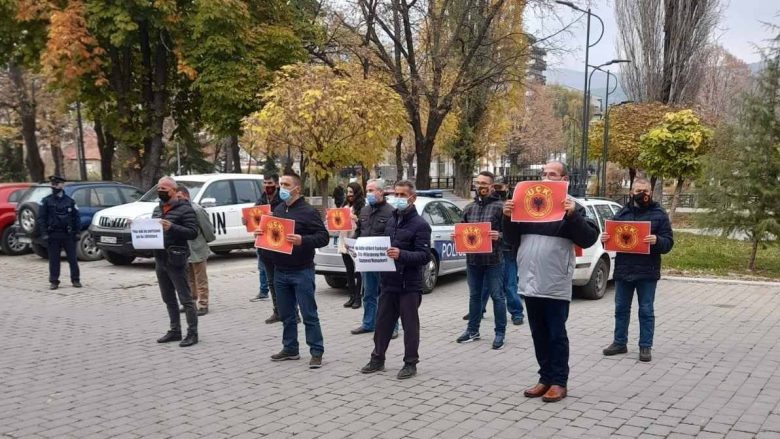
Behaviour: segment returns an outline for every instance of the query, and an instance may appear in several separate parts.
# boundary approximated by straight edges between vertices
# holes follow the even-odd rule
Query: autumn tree
[[[544,163],[553,153],[563,153],[563,135],[561,122],[556,118],[553,97],[545,85],[538,83],[528,84],[524,98],[524,105],[521,117],[516,120],[511,132],[510,147],[517,155],[519,163],[524,166],[537,163]]]
[[[686,180],[697,178],[701,172],[702,166],[701,156],[707,152],[712,135],[712,131],[702,125],[698,116],[691,110],[684,110],[676,112],[667,113],[660,125],[651,129],[639,139],[642,149],[639,156],[639,161],[645,170],[652,174],[665,178],[676,178],[676,185],[670,211],[671,216],[675,214],[680,194]]]
[[[730,53],[721,46],[714,45],[709,48],[706,63],[703,67],[698,93],[695,100],[696,105],[713,120],[720,121],[731,119],[736,116],[735,103],[739,101],[740,95],[749,89],[752,74],[747,64]]]
[[[320,192],[323,196],[323,206],[327,208],[328,181],[333,171],[359,162],[369,168],[380,160],[406,122],[404,109],[397,95],[385,85],[371,79],[363,79],[361,75],[348,66],[334,69],[326,66],[298,64],[283,68],[271,87],[264,95],[264,108],[247,118],[244,125],[249,135],[256,136],[256,141],[275,146],[280,153],[289,146],[301,151],[306,160],[302,171],[307,173],[318,182]]]

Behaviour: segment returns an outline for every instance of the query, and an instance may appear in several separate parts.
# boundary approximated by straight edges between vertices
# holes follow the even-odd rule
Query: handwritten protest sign
[[[132,244],[135,249],[154,250],[159,250],[164,249],[164,240],[162,224],[160,218],[139,219],[132,222],[131,227]]]

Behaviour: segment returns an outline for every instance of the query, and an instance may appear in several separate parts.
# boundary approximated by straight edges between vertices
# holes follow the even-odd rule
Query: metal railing
[[[699,197],[697,193],[680,193],[677,208],[698,208]],[[626,204],[630,199],[630,195],[626,194],[612,194],[605,197],[621,204]],[[665,207],[671,207],[673,198],[673,194],[664,194],[663,199],[661,204]]]

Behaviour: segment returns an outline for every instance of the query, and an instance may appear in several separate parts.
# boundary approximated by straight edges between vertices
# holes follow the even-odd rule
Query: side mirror
[[[206,208],[215,207],[216,205],[216,199],[214,198],[205,198],[201,200],[199,204],[203,207]]]

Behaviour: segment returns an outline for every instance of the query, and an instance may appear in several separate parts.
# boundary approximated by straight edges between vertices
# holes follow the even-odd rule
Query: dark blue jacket
[[[632,281],[654,279],[660,279],[661,255],[669,252],[673,246],[673,234],[669,218],[663,208],[656,202],[652,202],[648,208],[641,208],[636,206],[632,200],[613,217],[614,221],[651,221],[651,233],[657,236],[657,242],[650,247],[650,254],[617,253],[615,261],[614,280]]]
[[[400,248],[399,258],[395,260],[396,272],[381,272],[381,292],[398,294],[407,293],[422,293],[423,270],[430,260],[431,256],[430,249],[431,229],[429,224],[418,214],[415,206],[411,206],[402,212],[394,211],[387,223],[385,230],[385,236],[391,237],[391,247]]]
[[[40,236],[46,236],[53,233],[74,236],[80,233],[80,224],[78,208],[74,200],[63,192],[59,195],[50,195],[45,197],[41,202],[36,222]]]
[[[293,270],[311,268],[315,267],[313,261],[315,253],[315,248],[320,248],[326,246],[330,239],[329,234],[319,213],[301,197],[289,206],[283,202],[277,205],[273,210],[273,217],[290,219],[295,221],[294,233],[302,236],[302,245],[294,246],[291,254],[267,251],[263,254],[270,254],[270,258],[275,267],[284,270]]]

